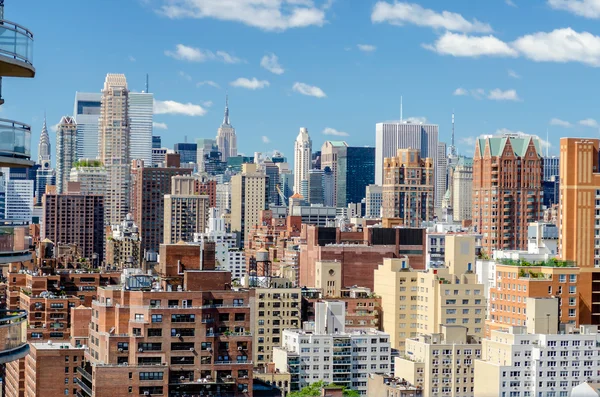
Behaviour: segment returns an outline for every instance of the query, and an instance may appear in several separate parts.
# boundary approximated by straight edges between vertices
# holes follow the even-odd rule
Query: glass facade
[[[374,183],[375,179],[375,148],[371,147],[348,147],[345,152],[338,157],[337,170],[337,207],[345,207],[351,203],[360,203],[363,198],[365,198],[366,187]]]

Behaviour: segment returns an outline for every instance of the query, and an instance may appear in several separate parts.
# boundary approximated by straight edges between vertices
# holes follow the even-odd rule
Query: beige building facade
[[[208,223],[209,211],[209,196],[203,195],[186,195],[173,194],[164,196],[164,244],[174,244],[180,241],[191,242],[195,233],[200,233],[204,232]]]
[[[236,175],[231,178],[231,232],[241,232],[243,242],[246,241],[249,232],[251,228],[259,223],[259,219],[260,211],[267,209],[268,205],[268,178],[265,173],[259,171],[256,164],[243,164],[241,173]]]

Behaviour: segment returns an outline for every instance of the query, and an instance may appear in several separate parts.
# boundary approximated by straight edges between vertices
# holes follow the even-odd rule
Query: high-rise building
[[[46,186],[56,186],[56,174],[54,169],[41,167],[36,171],[36,179],[34,189],[35,205],[38,206],[42,204],[42,198],[46,190]]]
[[[77,182],[80,186],[80,192],[85,195],[98,195],[105,196],[107,189],[107,172],[101,161],[97,160],[80,159],[80,160],[76,162],[70,172],[70,182]]]
[[[268,200],[270,205],[279,205],[281,201],[277,190],[277,186],[280,180],[280,167],[269,158],[267,158],[262,164],[262,168],[263,168],[268,178]]]
[[[134,221],[138,226],[142,241],[142,252],[149,251],[158,252],[160,244],[163,243],[164,233],[164,196],[171,193],[172,177],[178,175],[190,175],[192,170],[179,168],[177,162],[179,155],[175,154],[171,154],[166,157],[174,157],[175,164],[171,167],[146,167],[143,161],[134,161],[132,167],[132,180],[131,211]]]
[[[366,191],[365,195],[366,201],[366,218],[381,218],[381,210],[383,201],[382,197],[383,193],[383,189],[382,186],[374,185],[373,184],[366,187]]]
[[[90,93],[76,92],[74,104],[74,109],[73,113],[77,127],[77,159],[95,159],[99,158],[99,143],[100,139],[99,132],[99,121],[101,110],[101,103],[102,93]]]
[[[48,168],[52,167],[51,166],[51,145],[49,136],[47,128],[46,117],[44,117],[44,120],[39,143],[38,148],[38,159],[37,164],[44,165],[47,161],[49,164]]]
[[[478,232],[483,234],[482,248],[489,254],[496,249],[511,249],[522,250],[527,248],[527,228],[529,223],[541,219],[542,191],[542,162],[539,138],[525,135],[507,135],[505,136],[479,138],[476,143],[473,165],[473,205],[472,212],[473,224]]]
[[[226,104],[224,118],[222,125],[219,128],[217,134],[216,141],[218,148],[221,153],[222,157],[222,161],[226,162],[231,157],[237,157],[237,139],[235,129],[230,123],[228,101],[228,96],[226,99]]]
[[[246,241],[247,236],[252,226],[258,224],[260,211],[268,208],[268,178],[265,173],[259,171],[256,164],[243,164],[241,173],[234,175],[231,179],[231,232],[241,232],[241,240]]]
[[[386,158],[383,165],[384,177],[382,189],[382,218],[399,218],[407,226],[420,226],[422,222],[433,220],[434,214],[434,194],[435,190],[434,165],[432,158],[421,158],[418,149],[398,149],[396,157]]]
[[[153,94],[144,92],[130,92],[128,98],[128,110],[127,115],[129,119],[129,160],[142,159],[147,164],[151,164],[152,160],[152,156],[153,138],[152,134],[153,130]]]
[[[68,116],[63,116],[60,121],[57,128],[56,137],[57,144],[56,147],[56,165],[57,191],[59,194],[63,193],[69,180],[70,172],[73,165],[77,160],[77,126],[74,119]]]
[[[330,170],[333,177],[333,190],[334,194],[332,206],[336,206],[338,195],[338,159],[346,153],[348,145],[345,141],[325,141],[322,146],[321,151],[321,169],[325,170],[327,168]],[[339,206],[345,207],[345,205],[341,205]]]
[[[165,158],[166,154],[170,151],[166,148],[153,148],[152,151],[152,161],[151,166],[156,167],[160,167],[164,166]]]
[[[6,182],[6,192],[5,213],[6,219],[12,220],[23,221],[31,224],[33,213],[33,181],[29,180],[13,180],[9,178]]]
[[[102,94],[102,103],[99,124],[100,159],[103,163],[107,171],[107,191],[104,197],[105,201],[106,213],[105,221],[109,224],[116,224],[126,217],[129,210],[130,178],[130,120],[128,112],[128,102],[129,93],[125,76],[121,74],[107,74]]]
[[[294,161],[294,193],[301,193],[302,189],[302,182],[308,180],[308,173],[311,166],[311,162],[312,142],[310,137],[306,128],[301,128],[295,142]]]
[[[209,210],[209,196],[192,194],[188,195],[180,194],[169,194],[164,196],[164,244],[174,244],[180,241],[192,242],[195,233],[200,233],[204,231],[208,223]]]
[[[448,188],[448,165],[447,150],[446,143],[439,142],[437,152],[437,162],[433,164],[436,166],[434,174],[436,182],[435,183],[435,189],[436,193],[435,200],[436,215],[441,215],[441,211],[442,205],[443,200]]]
[[[374,183],[375,163],[375,148],[367,147],[346,147],[345,151],[341,151],[337,159],[337,169],[335,173],[336,179],[334,183],[336,190],[336,203],[337,207],[345,207],[352,203],[360,203],[365,197],[365,191],[366,187]]]
[[[471,158],[459,156],[453,170],[452,177],[452,186],[448,187],[452,189],[452,203],[453,219],[459,221],[468,220],[472,219],[472,199],[473,177],[473,159]]]
[[[560,174],[560,170],[559,166],[560,158],[556,156],[543,156],[543,181],[551,181],[554,177],[558,178]]]
[[[219,217],[227,213],[231,210],[231,184],[228,182],[222,184],[218,184],[216,188],[216,207]]]
[[[100,264],[104,255],[104,198],[99,195],[91,195],[81,194],[78,190],[76,184],[68,184],[66,193],[60,194],[50,192],[45,194],[43,200],[43,220],[40,234],[42,239],[46,238],[55,243],[70,244],[75,244],[83,257],[90,259],[97,258]]]
[[[174,152],[180,154],[180,160],[181,164],[193,163],[197,163],[197,159],[198,145],[195,143],[176,143],[174,146]]]
[[[161,136],[155,135],[153,135],[152,138],[152,148],[155,149],[160,148],[162,147],[162,143]]]
[[[310,169],[308,177],[308,196],[305,198],[307,203],[314,205],[324,205],[323,184],[323,171],[319,169]]]
[[[426,124],[417,124],[404,121],[392,121],[376,124],[376,143],[375,166],[375,183],[379,185],[383,184],[384,175],[383,170],[384,159],[396,156],[397,149],[418,149],[420,153],[420,158],[431,158],[434,166],[434,175],[446,175],[445,163],[441,164],[438,160],[439,146],[439,134],[438,125]],[[445,184],[445,180],[435,178],[435,203],[438,208],[441,208],[441,201],[446,191]]]
[[[199,174],[200,173],[205,172],[206,166],[205,168],[205,163],[209,155],[213,150],[217,150],[217,144],[215,139],[201,138],[203,139],[196,139],[196,144],[197,146],[196,151],[197,157],[195,161],[197,164]]]

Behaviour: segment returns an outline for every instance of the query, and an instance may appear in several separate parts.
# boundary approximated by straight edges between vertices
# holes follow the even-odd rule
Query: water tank
[[[256,258],[257,262],[265,262],[269,260],[269,254],[267,250],[263,248],[256,252]]]

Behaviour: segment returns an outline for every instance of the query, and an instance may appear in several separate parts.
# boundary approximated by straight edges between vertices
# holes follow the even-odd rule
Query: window
[[[135,318],[136,321],[143,321],[144,319],[144,315],[139,313],[136,313],[134,318]]]
[[[576,286],[569,286],[569,294],[575,294],[576,292]]]
[[[161,337],[162,335],[162,329],[160,328],[150,328],[152,329],[148,329],[148,336],[151,337]]]
[[[152,314],[151,319],[152,323],[161,323],[162,321],[162,314]]]
[[[163,380],[163,372],[140,372],[139,375],[139,380],[145,381],[146,380]]]

